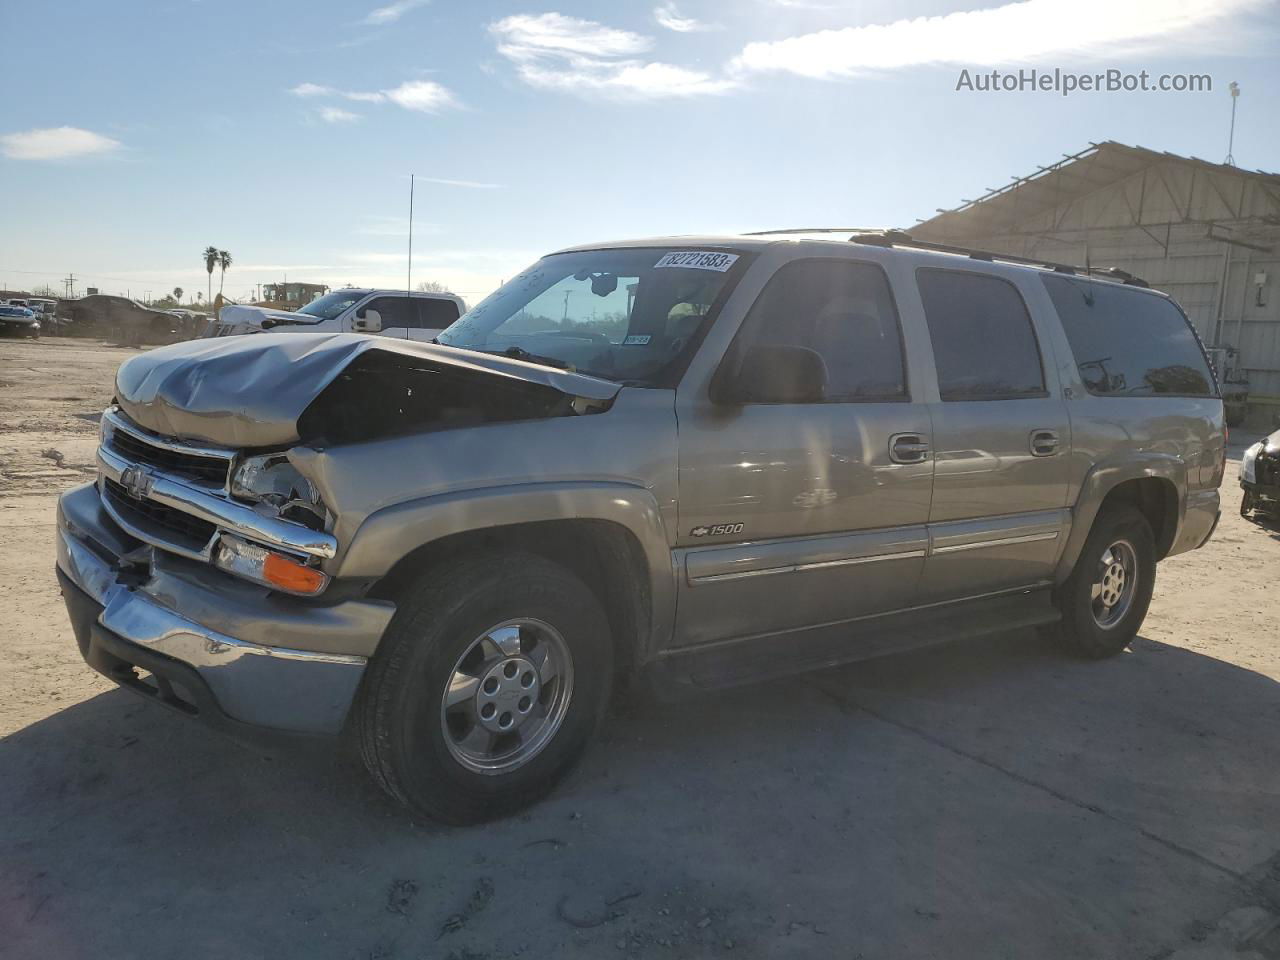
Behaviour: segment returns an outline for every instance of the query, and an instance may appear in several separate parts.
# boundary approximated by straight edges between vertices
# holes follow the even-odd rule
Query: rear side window
[[[1059,315],[1086,388],[1095,395],[1126,396],[1172,395],[1211,397],[1217,395],[1206,359],[1188,320],[1174,304],[1163,297],[1122,286],[1047,275],[1042,278]]]
[[[827,369],[827,402],[907,399],[907,393],[899,319],[887,278],[879,265],[838,259],[796,260],[780,268],[772,277],[751,310],[744,327],[745,346],[768,345],[805,347],[821,355]]]
[[[945,401],[993,400],[1046,395],[1045,382],[1038,345],[1027,308],[1018,290],[1006,280],[988,275],[924,267],[916,272],[932,343],[941,398]]]
[[[417,305],[417,322],[411,326],[423,329],[437,329],[442,330],[453,324],[459,318],[459,311],[456,303],[450,300],[426,298],[414,298]]]

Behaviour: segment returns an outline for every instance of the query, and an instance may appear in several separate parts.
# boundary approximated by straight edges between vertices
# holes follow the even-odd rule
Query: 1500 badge
[[[690,532],[691,536],[699,538],[710,536],[721,536],[741,534],[745,525],[741,522],[694,527]]]

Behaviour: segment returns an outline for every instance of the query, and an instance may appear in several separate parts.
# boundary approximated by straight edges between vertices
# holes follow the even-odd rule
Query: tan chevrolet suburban
[[[1177,303],[1127,275],[923,244],[901,233],[681,237],[578,247],[544,257],[426,344],[349,334],[272,334],[203,340],[151,350],[124,363],[102,425],[98,480],[60,498],[57,569],[80,649],[91,667],[157,702],[229,730],[353,735],[375,780],[413,810],[456,824],[507,814],[548,792],[586,748],[619,676],[642,673],[669,689],[717,688],[987,632],[1042,627],[1085,658],[1119,653],[1144,622],[1159,560],[1202,546],[1216,526],[1225,454],[1223,403],[1201,343]]]

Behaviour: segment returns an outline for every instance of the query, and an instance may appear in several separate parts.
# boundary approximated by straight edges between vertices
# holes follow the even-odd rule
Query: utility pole
[[[69,274],[67,278],[64,279],[64,288],[68,299],[72,299],[74,296],[74,283],[75,279],[73,274]]]
[[[1240,94],[1240,88],[1237,82],[1233,81],[1229,85],[1229,90],[1232,100],[1231,119],[1228,151],[1224,163],[1226,165],[1235,165],[1233,154],[1234,131],[1236,115],[1237,101]]]

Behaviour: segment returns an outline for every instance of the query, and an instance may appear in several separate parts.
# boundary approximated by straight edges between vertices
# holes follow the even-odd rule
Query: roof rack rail
[[[882,227],[818,227],[816,228],[791,228],[746,232],[742,236],[757,236],[790,235],[822,233],[843,233],[878,234],[893,232]]]
[[[1029,258],[954,245],[917,240],[904,231],[890,230],[856,233],[849,238],[850,242],[881,247],[902,247],[963,255],[973,259],[988,262],[998,261],[1033,266],[1071,275],[1097,276],[1122,282],[1126,285],[1148,288],[1149,284],[1144,280],[1123,270],[1112,267],[1092,267],[1059,263],[1035,258]]]

